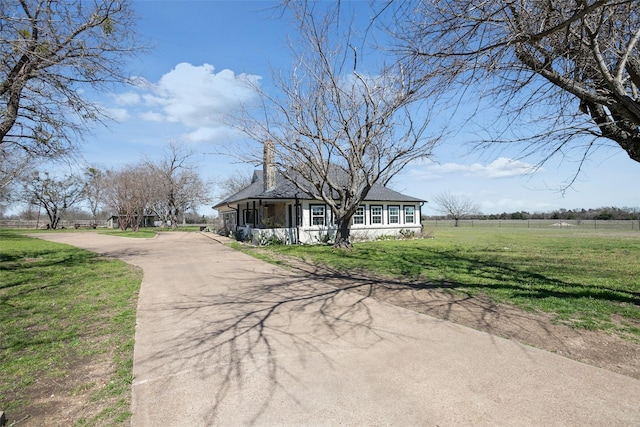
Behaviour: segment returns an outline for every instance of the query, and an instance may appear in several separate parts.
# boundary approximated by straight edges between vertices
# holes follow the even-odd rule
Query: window
[[[243,222],[246,224],[250,224],[254,225],[256,222],[255,223],[256,215],[256,210],[250,209],[246,209],[248,210],[244,210],[245,221]]]
[[[356,210],[352,218],[352,224],[357,225],[363,225],[365,222],[365,215],[364,208],[365,207],[361,206],[356,209]]]
[[[415,207],[413,206],[404,206],[405,223],[415,223]]]
[[[236,225],[236,213],[234,212],[232,213],[224,213],[223,216],[223,221],[226,227],[227,226],[232,226]]]
[[[311,224],[314,225],[325,225],[325,206],[323,205],[311,205]]]
[[[370,210],[371,218],[371,224],[382,224],[383,222],[383,210],[382,206],[371,206]]]
[[[389,224],[399,224],[400,222],[400,207],[398,206],[388,206],[388,220]]]

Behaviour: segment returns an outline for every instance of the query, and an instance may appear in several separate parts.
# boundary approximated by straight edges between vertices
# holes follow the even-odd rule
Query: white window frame
[[[352,224],[355,225],[365,225],[365,207],[363,206],[358,206],[352,218]],[[355,221],[359,220],[362,222],[357,222]]]
[[[310,222],[311,226],[326,226],[326,206],[324,205],[320,205],[314,204],[316,205],[310,205]],[[319,209],[323,210],[321,215],[318,213],[314,213],[314,209]],[[321,223],[315,223],[316,220],[320,220],[321,218]]]
[[[415,213],[416,211],[415,206],[411,205],[407,206],[404,206],[404,215],[405,223],[409,223],[414,224],[415,222]],[[412,210],[411,214],[408,214],[408,210]]]
[[[383,206],[381,205],[374,205],[370,206],[370,224],[373,225],[380,225],[384,224]],[[374,213],[374,211],[378,211],[379,208],[379,215],[378,213]],[[376,220],[379,216],[379,222],[376,222]]]
[[[388,217],[388,224],[401,224],[400,207],[399,205],[389,205],[388,207],[387,205]],[[392,209],[396,209],[396,213],[392,214]],[[392,219],[392,218],[396,220],[392,220]]]

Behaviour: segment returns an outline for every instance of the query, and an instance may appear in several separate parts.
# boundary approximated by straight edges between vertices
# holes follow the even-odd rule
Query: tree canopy
[[[128,2],[118,0],[62,1],[20,0],[0,2],[0,148],[3,162],[8,161],[5,157],[14,155],[22,160],[27,152],[27,158],[53,158],[70,153],[86,129],[88,123],[104,120],[106,116],[103,109],[88,98],[84,89],[90,88],[98,89],[110,83],[127,81],[127,77],[123,70],[124,59],[141,49],[136,40],[135,19]]]
[[[52,176],[48,173],[40,174],[39,172],[35,172],[24,179],[22,197],[24,201],[39,208],[44,208],[49,220],[49,226],[53,229],[58,228],[59,222],[65,211],[80,203],[84,197],[85,184],[80,177],[73,175],[69,175],[59,178]]]
[[[636,0],[543,0],[478,2],[473,0],[440,1],[436,0],[407,0],[385,4],[387,8],[393,8],[393,24],[385,23],[396,39],[395,47],[405,61],[422,66],[425,74],[439,74],[443,92],[456,88],[463,94],[490,95],[493,103],[502,107],[501,119],[507,117],[508,135],[496,133],[485,141],[492,144],[521,142],[522,155],[534,155],[545,161],[553,156],[577,153],[580,165],[596,147],[613,141],[635,161],[640,162],[640,100],[638,90],[640,86],[640,2]]]
[[[194,153],[184,145],[172,141],[161,159],[157,161],[148,161],[143,165],[150,171],[150,180],[143,184],[151,187],[153,195],[147,209],[158,217],[164,227],[169,225],[174,229],[178,227],[178,218],[181,213],[183,218],[186,212],[202,204],[208,203],[211,199],[208,186],[201,178],[193,161]]]

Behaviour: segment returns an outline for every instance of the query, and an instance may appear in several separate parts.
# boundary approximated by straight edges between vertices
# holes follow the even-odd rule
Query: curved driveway
[[[395,425],[402,426],[501,425],[505,426],[558,425],[640,425],[640,381],[573,361],[547,352],[330,287],[317,278],[302,277],[234,251],[204,233],[160,233],[156,239],[131,239],[87,233],[45,234],[36,237],[78,246],[143,267],[144,277],[139,298],[134,363],[132,426],[337,425]]]

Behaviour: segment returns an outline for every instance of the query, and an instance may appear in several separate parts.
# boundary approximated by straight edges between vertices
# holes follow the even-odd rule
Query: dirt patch
[[[367,296],[383,302],[456,323],[558,354],[571,359],[638,379],[640,379],[640,343],[607,332],[573,328],[556,322],[553,315],[541,312],[528,312],[513,306],[495,303],[486,298],[462,294],[454,291],[441,284],[435,286],[423,283],[418,284],[390,278],[386,279],[360,272],[347,274],[326,267],[305,263],[298,260],[286,259],[286,264],[298,272],[310,276],[341,289]]]
[[[95,393],[105,386],[114,371],[108,357],[102,355],[97,357],[86,357],[69,363],[65,375],[55,378],[51,378],[45,375],[35,381],[29,388],[20,392],[19,398],[32,403],[21,411],[7,413],[9,426],[52,426],[73,425],[81,420],[90,420],[111,402],[94,398]],[[11,401],[13,396],[7,396],[7,401]]]

